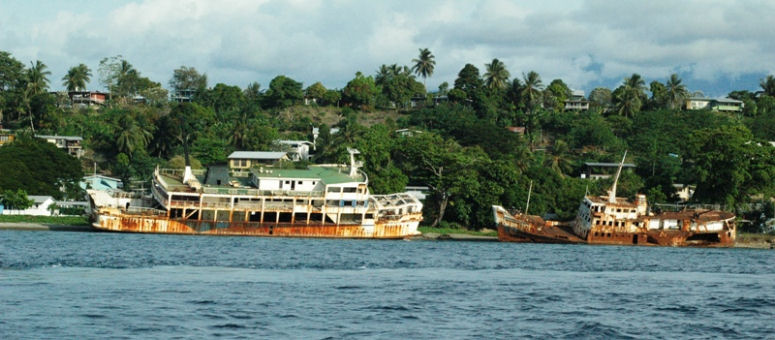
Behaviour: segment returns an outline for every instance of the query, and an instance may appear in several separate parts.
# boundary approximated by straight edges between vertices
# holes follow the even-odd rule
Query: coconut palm
[[[771,96],[775,96],[775,77],[772,76],[774,75],[768,75],[766,78],[760,81],[760,85],[766,95]]]
[[[635,73],[631,77],[625,78],[623,84],[615,91],[614,96],[617,102],[617,112],[621,115],[628,117],[631,117],[639,112],[643,104],[643,98],[646,98],[645,91],[646,89],[645,82],[639,74]]]
[[[552,151],[549,158],[545,159],[546,165],[556,172],[558,174],[563,177],[567,174],[571,172],[573,168],[573,164],[572,164],[569,145],[565,141],[561,140],[556,140],[552,148]]]
[[[91,70],[84,64],[80,64],[77,66],[71,67],[68,71],[66,75],[62,78],[64,87],[65,85],[68,91],[77,91],[85,89],[86,85],[90,80],[91,75]]]
[[[27,81],[28,79],[27,87],[31,92],[32,95],[37,94],[45,91],[48,87],[49,82],[48,77],[51,73],[51,72],[47,70],[47,66],[43,63],[38,60],[33,64],[31,61],[31,66],[27,73]]]
[[[510,75],[504,64],[496,58],[490,63],[485,64],[486,71],[484,75],[485,82],[485,86],[491,89],[502,89],[506,88],[508,80]]]
[[[433,74],[435,66],[435,57],[428,48],[424,48],[419,50],[420,54],[418,58],[413,59],[414,66],[412,67],[412,71],[423,78],[423,83],[425,86],[425,79]]]
[[[529,109],[527,110],[532,111],[536,103],[540,102],[541,97],[541,91],[543,90],[543,86],[542,81],[539,74],[535,71],[531,71],[526,74],[523,74],[523,84],[521,88],[520,98],[522,98],[524,105]]]
[[[116,143],[117,150],[128,155],[132,155],[135,150],[141,149],[145,148],[152,139],[153,135],[150,131],[137,124],[134,118],[128,115],[125,115],[120,118],[118,124],[119,132],[117,136]]]
[[[689,92],[686,87],[686,86],[682,84],[682,80],[674,72],[670,77],[665,85],[667,103],[670,110],[674,109],[679,106],[689,96]]]

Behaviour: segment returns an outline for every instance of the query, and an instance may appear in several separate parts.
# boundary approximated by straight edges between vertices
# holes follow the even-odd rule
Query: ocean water
[[[0,231],[0,339],[178,338],[279,339],[480,339],[615,338],[660,339],[775,338],[775,250],[660,248],[430,241],[394,241],[216,237],[69,232]]]

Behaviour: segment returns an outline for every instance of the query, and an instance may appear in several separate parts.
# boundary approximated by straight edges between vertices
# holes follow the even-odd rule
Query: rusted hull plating
[[[509,242],[536,243],[578,243],[608,245],[670,246],[677,247],[729,247],[734,246],[736,233],[733,222],[728,223],[723,230],[715,232],[694,232],[686,230],[666,230],[662,229],[634,232],[625,231],[615,228],[595,227],[583,238],[576,235],[550,221],[545,221],[538,216],[526,215],[512,215],[500,206],[492,206],[498,231],[498,241]]]
[[[422,217],[418,212],[417,216],[408,216],[404,219],[388,223],[377,223],[373,226],[359,225],[341,225],[327,224],[323,225],[307,224],[275,223],[243,222],[206,221],[171,219],[161,216],[148,216],[124,214],[114,215],[98,215],[93,227],[99,230],[119,232],[176,234],[207,235],[242,236],[283,237],[330,238],[359,238],[398,239],[421,234],[416,229]]]
[[[537,216],[518,214],[520,215],[513,215],[509,213],[503,208],[499,206],[493,206],[493,210],[497,224],[498,236],[499,241],[508,242],[535,243],[583,243],[582,239],[560,227],[548,222]]]
[[[592,230],[588,236],[586,242],[590,244],[625,245],[660,246],[689,247],[733,247],[735,242],[733,231],[727,230],[716,232],[697,233],[693,232],[678,230],[650,230],[646,232],[641,232],[635,233],[631,232],[603,231],[597,231]]]

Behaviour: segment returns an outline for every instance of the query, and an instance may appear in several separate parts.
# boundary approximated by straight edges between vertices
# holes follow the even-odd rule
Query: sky
[[[737,0],[626,1],[592,0],[587,1],[425,0],[390,1],[368,0],[179,0],[83,1],[3,0],[0,4],[0,48],[28,66],[31,61],[40,60],[50,68],[51,89],[63,90],[62,78],[70,67],[83,63],[92,68],[91,90],[105,90],[98,80],[98,65],[103,58],[121,55],[143,75],[168,87],[174,70],[182,66],[193,67],[208,77],[209,87],[219,83],[244,87],[255,81],[265,90],[273,77],[283,74],[303,83],[305,87],[320,81],[328,88],[342,88],[359,71],[372,76],[382,64],[412,65],[421,48],[429,48],[436,58],[435,71],[425,82],[432,92],[444,81],[452,85],[459,71],[469,62],[484,72],[485,64],[496,58],[503,62],[513,78],[533,70],[539,73],[545,85],[558,77],[572,88],[589,92],[596,87],[616,88],[624,78],[636,72],[646,79],[664,82],[673,72],[678,74],[691,91],[702,91],[706,96],[721,97],[734,90],[759,90],[759,80],[775,72],[775,33],[769,21],[775,10],[775,1]]]

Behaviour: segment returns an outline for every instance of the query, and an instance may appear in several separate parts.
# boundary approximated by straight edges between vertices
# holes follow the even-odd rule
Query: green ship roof
[[[364,180],[363,176],[359,173],[357,176],[353,177],[348,176],[349,172],[348,168],[331,167],[311,166],[307,169],[290,169],[264,168],[263,173],[256,169],[251,169],[252,174],[259,178],[277,178],[300,179],[320,179],[326,184],[336,184],[352,182],[360,182]]]

